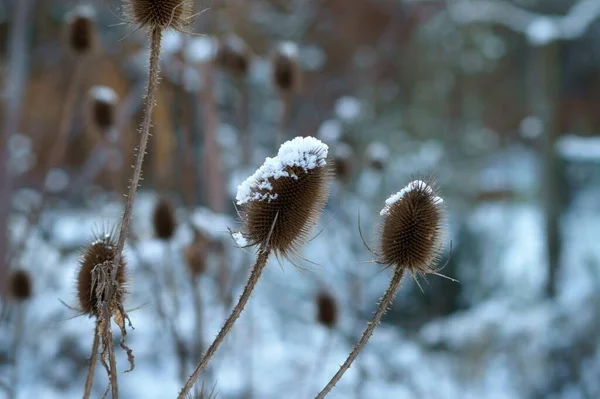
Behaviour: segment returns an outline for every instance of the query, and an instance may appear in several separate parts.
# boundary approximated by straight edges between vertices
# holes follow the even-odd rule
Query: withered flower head
[[[90,5],[82,5],[77,7],[67,15],[67,42],[70,48],[74,53],[82,55],[87,53],[95,48],[97,40],[97,34],[95,22],[95,11]]]
[[[90,104],[90,116],[92,124],[101,131],[108,131],[115,126],[116,108],[118,101],[118,95],[112,88],[105,86],[94,86],[89,90]]]
[[[298,137],[281,145],[277,157],[267,158],[264,164],[238,187],[237,204],[242,206],[241,213],[243,228],[241,233],[249,245],[257,245],[263,250],[273,249],[277,255],[285,257],[295,254],[298,248],[307,238],[315,224],[328,197],[331,174],[327,164],[328,146],[313,137]]]
[[[239,37],[235,35],[230,35],[218,41],[219,43],[216,55],[216,61],[219,66],[233,75],[241,78],[247,74],[250,64],[251,53],[245,42]]]
[[[153,214],[153,225],[156,237],[162,240],[170,240],[174,235],[177,226],[175,210],[174,206],[171,201],[164,199],[160,199],[155,206]]]
[[[17,301],[24,301],[28,299],[32,296],[32,281],[30,275],[27,271],[23,270],[15,270],[9,275],[8,280],[8,292],[10,297]]]
[[[333,155],[333,162],[335,170],[335,174],[338,179],[345,182],[349,180],[352,175],[353,169],[353,152],[352,148],[348,143],[340,142],[335,144]]]
[[[367,146],[366,153],[367,165],[371,168],[378,171],[383,171],[387,164],[389,157],[389,150],[387,146],[379,142],[373,142]]]
[[[80,268],[77,279],[77,291],[79,303],[83,313],[93,316],[98,316],[100,311],[97,307],[98,299],[101,301],[105,300],[105,286],[110,283],[110,277],[117,244],[114,240],[111,234],[100,234],[95,240],[84,249],[83,255],[80,261]],[[126,291],[126,262],[122,256],[117,272],[116,284],[118,288],[113,296],[112,303],[108,305],[113,311],[116,304],[122,304]]]
[[[338,308],[337,303],[335,299],[332,295],[325,291],[320,291],[316,297],[317,311],[317,321],[321,324],[328,328],[332,328],[336,325],[338,317]]]
[[[292,42],[283,42],[276,48],[271,57],[272,71],[272,78],[274,86],[282,92],[288,93],[297,91],[301,84],[301,71],[298,59],[298,46]]]
[[[205,272],[207,267],[206,260],[210,243],[200,232],[196,231],[194,240],[185,250],[185,257],[189,272],[193,277],[197,277]]]
[[[126,0],[125,5],[125,12],[130,20],[141,27],[151,30],[157,28],[161,30],[165,30],[169,28],[180,31],[185,31],[185,27],[192,22],[193,0]]]
[[[422,274],[435,272],[435,264],[438,260],[443,232],[444,218],[443,201],[430,184],[420,180],[414,180],[400,191],[387,199],[386,204],[380,213],[382,220],[380,227],[379,263],[391,267],[405,268],[414,275],[418,273]]]

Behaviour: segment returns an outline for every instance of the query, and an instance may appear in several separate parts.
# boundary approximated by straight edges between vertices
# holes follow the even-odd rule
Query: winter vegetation
[[[302,0],[212,1],[188,0],[18,0],[0,5],[2,111],[0,141],[0,398],[312,399],[600,398],[600,152],[600,2],[596,0],[460,0],[452,1]]]

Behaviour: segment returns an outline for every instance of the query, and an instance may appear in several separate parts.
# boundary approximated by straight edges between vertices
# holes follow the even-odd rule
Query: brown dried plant
[[[298,46],[292,42],[281,42],[273,52],[271,58],[272,81],[279,94],[282,108],[279,126],[275,138],[277,146],[285,138],[286,132],[289,122],[293,98],[299,90],[301,86],[302,74],[298,58]]]
[[[237,204],[241,206],[240,215],[243,230],[233,235],[239,245],[245,247],[254,246],[257,250],[257,258],[247,283],[231,314],[180,393],[178,398],[183,399],[189,393],[196,381],[243,310],[266,265],[270,254],[287,258],[298,254],[299,246],[305,242],[318,219],[327,199],[331,174],[327,164],[328,146],[311,137],[298,137],[283,144],[276,157],[267,159],[261,167],[238,187]]]
[[[388,268],[393,268],[393,275],[386,291],[380,301],[377,309],[372,319],[368,324],[361,338],[338,371],[316,398],[321,399],[325,397],[337,383],[348,369],[364,347],[380,322],[383,315],[392,302],[395,296],[405,272],[411,273],[416,280],[416,275],[423,275],[429,273],[438,274],[435,265],[438,259],[443,235],[444,217],[443,202],[432,185],[420,180],[416,180],[410,183],[400,191],[387,199],[384,207],[380,213],[381,219],[376,251],[369,249],[376,257],[376,262]]]

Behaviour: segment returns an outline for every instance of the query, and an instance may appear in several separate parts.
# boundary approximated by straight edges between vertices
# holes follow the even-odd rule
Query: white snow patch
[[[318,137],[322,140],[330,143],[338,141],[341,137],[343,133],[343,129],[342,124],[339,120],[335,119],[330,119],[323,122],[319,127],[317,133]]]
[[[71,11],[67,14],[66,19],[68,22],[72,22],[76,18],[87,18],[91,19],[95,18],[96,14],[94,7],[87,5],[80,5],[76,7]]]
[[[543,46],[548,44],[560,36],[558,27],[554,21],[547,17],[540,17],[533,20],[529,25],[526,32],[527,38],[530,44],[534,46]]]
[[[416,180],[411,182],[401,190],[395,194],[391,195],[385,202],[386,204],[379,214],[382,216],[387,215],[391,206],[401,200],[405,195],[414,190],[420,189],[423,190],[429,194],[434,194],[433,189],[421,180]],[[434,203],[437,204],[444,202],[441,197],[435,196],[433,199]]]
[[[215,57],[218,45],[215,39],[211,37],[205,36],[201,36],[190,39],[187,46],[185,54],[186,60],[192,63],[197,64],[202,64],[212,60]]]
[[[372,161],[380,161],[384,162],[388,160],[390,153],[389,148],[385,144],[378,142],[372,142],[367,146],[366,153],[368,158]]]
[[[281,42],[278,46],[278,51],[283,55],[287,57],[292,59],[296,59],[298,57],[299,49],[297,44],[293,42],[289,41],[283,41],[285,42]]]
[[[523,138],[530,139],[534,139],[542,135],[543,131],[543,124],[540,118],[533,116],[528,116],[524,118],[520,124],[520,133]]]
[[[57,193],[62,191],[68,186],[69,182],[69,176],[64,170],[57,168],[53,168],[48,172],[46,176],[45,183],[48,192]]]
[[[286,170],[287,167],[298,167],[302,168],[306,171],[325,166],[328,152],[328,146],[317,139],[312,137],[297,137],[293,139],[282,144],[276,157],[272,158],[267,158],[263,164],[257,171],[238,186],[238,191],[236,197],[237,204],[240,205],[251,201],[276,200],[278,193],[265,193],[257,192],[257,190],[263,190],[272,191],[272,186],[269,179],[277,179],[281,177],[289,177],[297,179],[297,176],[289,174]]]
[[[244,247],[248,245],[248,241],[243,235],[241,232],[237,232],[232,234],[232,238],[235,240],[236,244],[240,247]]]
[[[116,92],[111,88],[107,86],[102,86],[96,85],[98,86],[93,86],[90,90],[90,95],[94,100],[110,104],[116,104],[118,101],[118,96]]]
[[[355,97],[349,96],[345,96],[338,99],[335,104],[335,112],[339,119],[345,122],[352,122],[356,120],[360,115],[362,107],[362,102]]]
[[[557,151],[565,158],[570,160],[589,161],[600,161],[600,137],[584,137],[573,135],[567,135],[560,138],[556,144]]]

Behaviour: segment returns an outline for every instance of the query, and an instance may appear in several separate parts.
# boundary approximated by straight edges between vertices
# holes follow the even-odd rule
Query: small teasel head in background
[[[176,212],[174,205],[170,200],[161,197],[156,204],[153,213],[153,226],[156,237],[162,240],[167,241],[172,239],[175,233],[177,227]]]
[[[232,34],[220,39],[215,59],[218,66],[225,71],[238,78],[246,77],[249,69],[251,57],[251,51],[245,42],[238,36]]]
[[[379,263],[389,267],[400,268],[406,268],[414,277],[418,274],[437,273],[436,265],[442,245],[445,216],[442,199],[438,194],[433,183],[420,180],[414,180],[398,192],[389,197],[380,213],[381,218],[379,242],[377,253]]]
[[[165,30],[170,28],[182,32],[186,32],[186,26],[193,22],[193,0],[125,0],[124,9],[127,17],[130,21],[149,31],[156,29]]]
[[[19,269],[11,272],[8,277],[8,290],[7,290],[9,297],[15,301],[20,302],[28,300],[32,296],[33,290],[32,285],[32,280],[30,275],[26,270]]]
[[[194,239],[185,250],[184,255],[188,269],[193,278],[197,278],[201,275],[204,274],[207,268],[207,259],[210,243],[208,239],[199,231],[195,229],[194,234]]]
[[[330,329],[335,327],[337,323],[338,317],[338,305],[334,297],[329,292],[325,291],[320,291],[316,297],[317,321],[322,325]]]
[[[328,197],[332,173],[327,162],[328,146],[313,137],[297,137],[282,144],[276,157],[267,159],[261,167],[238,187],[237,204],[241,206],[240,213],[243,226],[240,237],[236,237],[236,241],[258,246],[262,250],[274,250],[276,254],[287,258],[297,253],[298,247],[307,240],[312,229],[315,225]]]
[[[299,52],[297,44],[288,41],[280,43],[275,49],[272,54],[271,59],[272,76],[273,84],[281,93],[290,93],[297,92],[301,86],[302,72],[299,64],[298,55]]]
[[[348,144],[344,142],[339,142],[334,145],[333,150],[333,163],[336,177],[341,181],[345,183],[351,179],[354,168],[354,160],[352,147]]]
[[[389,149],[385,144],[378,142],[372,142],[367,146],[365,154],[366,158],[367,166],[372,169],[380,172],[384,170],[387,165],[389,159],[390,153]]]
[[[66,32],[66,41],[71,51],[77,55],[85,55],[91,52],[97,47],[98,35],[95,22],[95,18],[96,14],[94,8],[89,5],[80,5],[67,14],[66,21],[67,25]]]
[[[100,310],[97,306],[98,303],[105,300],[106,285],[110,284],[112,266],[117,245],[112,233],[101,233],[84,249],[80,262],[80,269],[77,278],[77,292],[80,308],[83,313],[91,316],[98,317]],[[109,309],[113,312],[122,304],[127,291],[127,283],[126,264],[125,260],[122,256],[121,258],[116,277],[117,289],[113,296]]]
[[[91,125],[109,139],[109,141],[113,141],[116,139],[114,130],[116,123],[116,109],[119,99],[117,94],[112,88],[105,86],[93,86],[89,91],[89,117]]]

